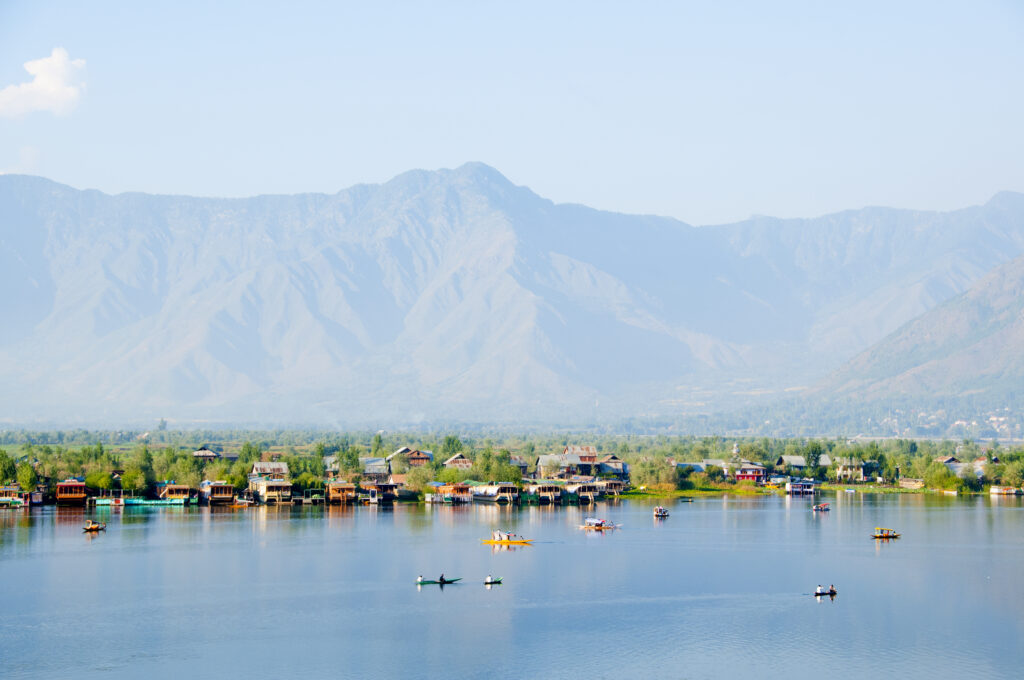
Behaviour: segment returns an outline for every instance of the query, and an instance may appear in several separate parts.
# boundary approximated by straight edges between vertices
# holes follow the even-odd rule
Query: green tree
[[[383,445],[383,441],[380,431],[374,435],[372,443],[372,450],[371,455],[374,457],[382,457],[384,449]]]
[[[251,465],[251,464],[260,460],[262,456],[260,449],[250,441],[245,441],[242,446],[239,455],[238,461]]]
[[[91,473],[86,476],[85,481],[86,486],[93,489],[108,490],[112,487],[112,475],[108,472],[96,471]]]
[[[448,435],[445,438],[441,448],[441,455],[440,460],[445,461],[463,450],[463,444],[458,436]]]
[[[14,461],[9,457],[6,451],[0,450],[0,484],[10,484],[15,480],[17,472]]]
[[[38,476],[33,466],[27,462],[23,462],[17,466],[17,481],[22,490],[26,492],[34,491],[38,482]]]
[[[1009,463],[1005,465],[1002,477],[1003,483],[1010,486],[1019,487],[1024,481],[1024,463],[1018,460]]]
[[[133,464],[127,468],[121,477],[121,488],[136,492],[141,492],[146,490],[147,486],[146,476],[142,470],[138,465]]]

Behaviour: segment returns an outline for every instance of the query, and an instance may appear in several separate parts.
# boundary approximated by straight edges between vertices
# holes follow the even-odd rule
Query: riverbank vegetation
[[[899,479],[918,478],[926,489],[978,492],[993,484],[1020,487],[1024,480],[1024,447],[972,441],[947,441],[750,438],[620,435],[515,434],[497,433],[489,436],[454,432],[329,432],[306,430],[250,431],[171,430],[156,428],[151,432],[103,431],[0,431],[0,483],[30,485],[40,480],[51,484],[69,477],[83,477],[89,487],[101,491],[117,487],[143,494],[161,480],[172,480],[196,488],[203,479],[222,479],[244,489],[253,461],[278,459],[288,463],[293,482],[301,489],[322,487],[328,465],[336,465],[341,477],[357,480],[363,472],[360,458],[385,457],[402,447],[433,452],[433,463],[412,468],[403,454],[390,460],[391,473],[406,474],[405,483],[411,490],[424,491],[430,482],[520,481],[520,468],[512,464],[513,455],[526,462],[528,474],[534,471],[539,454],[561,453],[567,445],[594,445],[599,457],[612,454],[629,464],[633,488],[645,487],[651,493],[756,493],[751,484],[734,481],[714,464],[702,465],[704,471],[690,471],[674,463],[748,460],[764,466],[768,474],[791,474],[849,485],[854,482],[838,478],[840,461],[850,464],[870,463],[870,482],[892,485]],[[457,453],[468,458],[471,468],[446,468],[442,463]],[[220,456],[207,462],[192,453],[203,446]],[[800,457],[806,465],[795,469],[783,461]]]

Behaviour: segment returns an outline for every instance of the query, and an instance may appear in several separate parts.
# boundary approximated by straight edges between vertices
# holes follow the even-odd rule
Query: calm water
[[[1024,663],[1024,592],[1019,585],[1024,556],[1024,511],[1021,501],[839,494],[829,515],[812,514],[809,500],[772,497],[708,499],[672,506],[669,520],[652,520],[652,503],[633,501],[599,505],[597,509],[398,506],[394,508],[258,509],[235,512],[159,508],[93,513],[53,508],[0,512],[0,677],[228,677],[512,677],[663,678],[754,677],[1020,677]],[[501,551],[478,541],[500,526],[536,539],[532,547]],[[610,535],[588,535],[576,528],[591,513],[624,525]],[[905,538],[884,545],[867,537],[876,524],[898,528]],[[418,573],[433,579],[442,572],[465,582],[443,588],[412,585]],[[91,538],[80,530],[85,515],[108,519],[108,532]],[[809,596],[817,583],[835,583],[841,594],[833,601]],[[505,585],[487,589],[480,583],[488,573],[505,577]]]

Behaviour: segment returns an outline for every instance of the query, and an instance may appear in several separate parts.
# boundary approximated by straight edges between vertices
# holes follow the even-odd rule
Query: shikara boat
[[[484,580],[484,585],[498,585],[502,584],[502,576],[497,578],[493,578],[490,580]]]
[[[607,520],[594,518],[585,518],[585,524],[580,526],[580,529],[587,531],[607,531],[616,529],[617,525]]]
[[[875,539],[881,539],[885,540],[892,539],[896,539],[900,538],[900,534],[895,531],[896,530],[886,528],[876,527],[872,536]]]
[[[446,579],[442,581],[436,580],[429,580],[417,581],[415,585],[446,585],[455,583],[462,580],[460,576],[459,578],[450,579]]]
[[[492,537],[488,539],[481,539],[482,543],[492,545],[530,545],[533,539],[527,539],[514,533],[498,531],[492,531]]]
[[[83,528],[83,532],[92,533],[94,532],[105,531],[106,527],[106,523],[99,523],[89,520],[87,524]]]
[[[837,590],[834,589],[818,593],[817,592],[812,594],[815,597],[830,596],[834,597],[837,593]]]
[[[669,511],[665,507],[661,506],[656,506],[653,511],[653,516],[656,518],[665,518],[669,517]]]
[[[830,510],[829,503],[822,503],[813,506],[812,510],[815,512],[829,512]]]

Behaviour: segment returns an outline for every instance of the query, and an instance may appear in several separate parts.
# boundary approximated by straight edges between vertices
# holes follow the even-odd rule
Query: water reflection
[[[671,519],[652,522],[653,502],[622,501],[582,507],[414,506],[375,507],[132,508],[101,514],[78,508],[39,508],[0,515],[0,566],[6,614],[0,621],[0,651],[5,677],[128,676],[143,659],[158,661],[162,674],[232,674],[240,657],[263,674],[294,674],[299,656],[303,673],[338,675],[331,659],[344,658],[347,676],[397,675],[483,677],[513,668],[558,677],[664,677],[666,668],[685,668],[687,677],[763,675],[858,677],[871,675],[1013,677],[1024,660],[1018,641],[1024,630],[1024,595],[1017,586],[1024,549],[1024,516],[1021,499],[838,494],[827,517],[810,511],[817,499],[729,496],[673,506]],[[532,546],[481,546],[494,528],[525,534],[536,541]],[[413,586],[417,574],[444,573],[465,578],[453,586]],[[584,532],[578,528],[588,516],[604,517],[623,527],[613,532]],[[94,516],[109,523],[106,535],[83,537],[84,519]],[[836,583],[844,598],[809,596],[820,580]],[[896,542],[870,539],[875,526],[896,527],[904,537]],[[65,616],[68,609],[106,613],[87,622]],[[507,577],[501,588],[482,584],[487,573]],[[816,663],[791,663],[806,657],[808,640],[814,641]],[[309,649],[332,649],[332,655],[304,654]]]

